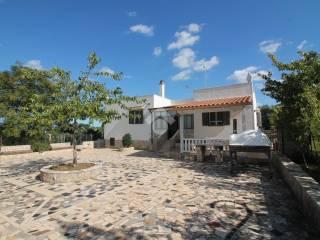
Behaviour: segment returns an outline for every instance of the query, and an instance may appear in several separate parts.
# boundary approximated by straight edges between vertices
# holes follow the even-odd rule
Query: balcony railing
[[[181,153],[189,153],[196,152],[196,147],[200,145],[205,146],[211,147],[215,147],[220,146],[218,147],[223,147],[227,145],[229,141],[224,139],[210,138],[197,139],[193,138],[182,138],[180,143],[181,145]]]

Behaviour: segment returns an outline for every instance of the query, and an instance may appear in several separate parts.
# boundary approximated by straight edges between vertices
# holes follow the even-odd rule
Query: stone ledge
[[[40,180],[51,183],[73,182],[79,181],[90,178],[93,178],[100,174],[102,167],[101,165],[95,165],[89,168],[80,170],[68,171],[60,171],[52,170],[49,168],[53,165],[49,165],[42,168],[41,167],[40,174]]]
[[[73,147],[72,146],[70,143],[66,142],[67,143],[52,143],[50,144],[52,148],[52,150],[64,149],[68,149]]]
[[[2,146],[0,152],[2,154],[12,154],[21,153],[19,152],[23,153],[27,153],[32,152],[31,147],[31,145],[17,145],[13,146]]]
[[[316,229],[320,229],[320,184],[311,177],[297,164],[291,161],[291,160],[279,153],[275,153],[273,156],[273,164],[275,168],[279,171],[282,177],[289,186],[291,190],[299,202],[303,213],[307,217],[311,224],[313,224]]]

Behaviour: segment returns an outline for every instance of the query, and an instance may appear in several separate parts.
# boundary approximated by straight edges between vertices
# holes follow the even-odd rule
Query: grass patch
[[[50,170],[61,171],[72,171],[86,169],[91,167],[95,165],[94,163],[79,163],[75,165],[70,163],[71,164],[63,164],[55,166],[50,167]]]

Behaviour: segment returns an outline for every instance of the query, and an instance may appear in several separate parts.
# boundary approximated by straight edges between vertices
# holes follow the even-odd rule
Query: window
[[[230,123],[230,112],[228,111],[223,111],[219,112],[206,112],[202,113],[202,120],[203,126],[220,126],[229,125]]]
[[[184,121],[184,129],[194,129],[194,115],[192,114],[186,114],[188,115],[183,115]]]
[[[143,124],[143,111],[142,109],[140,110],[130,110],[129,113],[129,124]]]

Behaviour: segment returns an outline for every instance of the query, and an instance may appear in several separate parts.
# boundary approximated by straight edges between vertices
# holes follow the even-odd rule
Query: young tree
[[[101,60],[93,51],[88,58],[88,65],[85,71],[81,72],[80,76],[76,80],[72,80],[70,73],[58,68],[53,68],[51,71],[56,89],[53,95],[53,101],[47,105],[43,105],[43,101],[39,97],[35,95],[29,109],[34,109],[34,114],[38,119],[42,118],[47,120],[64,131],[70,132],[73,136],[72,144],[73,148],[73,164],[77,164],[76,138],[83,128],[83,121],[88,121],[88,124],[92,126],[95,120],[103,124],[110,123],[113,119],[118,119],[123,115],[115,108],[105,108],[108,106],[119,106],[123,109],[127,109],[127,103],[132,102],[140,102],[134,97],[124,96],[122,90],[118,87],[111,89],[107,89],[100,78],[110,78],[114,80],[120,80],[123,73],[113,73],[94,70]]]
[[[320,117],[320,54],[316,52],[312,51],[310,52],[299,52],[300,58],[290,63],[282,63],[273,55],[269,55],[274,65],[281,73],[281,80],[273,79],[271,73],[262,77],[266,80],[264,92],[278,101],[279,105],[277,109],[278,113],[277,118],[281,125],[286,127],[287,131],[298,144],[300,151],[303,155],[309,150],[311,142],[311,137],[319,135]]]

